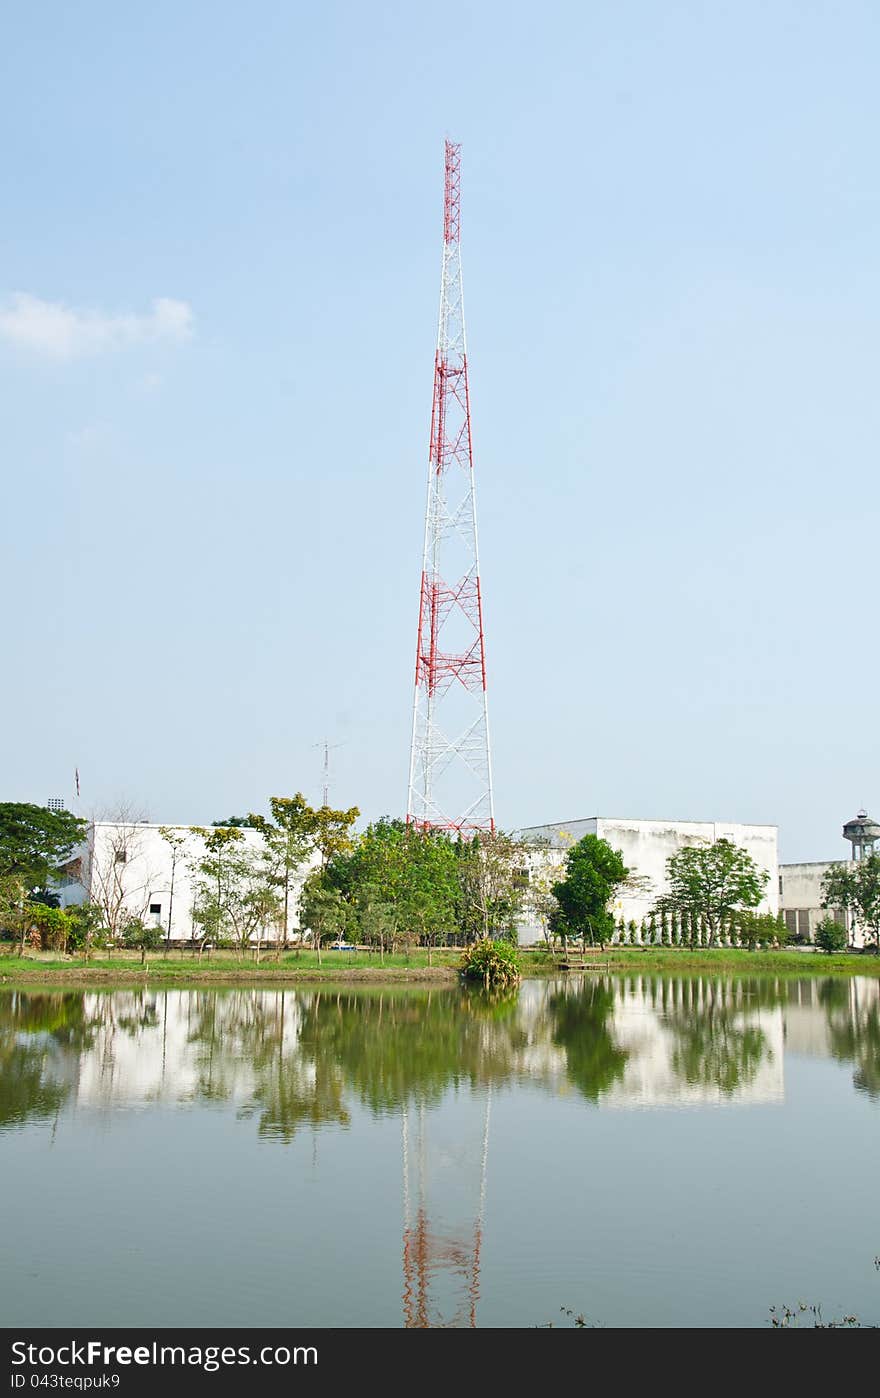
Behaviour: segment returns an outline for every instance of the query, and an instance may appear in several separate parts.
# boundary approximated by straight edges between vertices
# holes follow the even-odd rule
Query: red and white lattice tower
[[[424,829],[435,828],[471,834],[495,830],[488,717],[483,612],[480,582],[460,244],[460,145],[445,142],[444,234],[438,336],[435,360],[424,549],[420,596],[407,817],[407,823]]]

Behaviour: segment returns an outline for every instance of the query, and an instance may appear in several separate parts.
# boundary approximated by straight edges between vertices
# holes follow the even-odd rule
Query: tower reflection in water
[[[405,1328],[476,1328],[487,1180],[491,1095],[488,1087],[480,1113],[474,1112],[475,1101],[462,1104],[464,1111],[449,1118],[426,1110],[424,1102],[402,1106],[403,1211],[403,1311]]]

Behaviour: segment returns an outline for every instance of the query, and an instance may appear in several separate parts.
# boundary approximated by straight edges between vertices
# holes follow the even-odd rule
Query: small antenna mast
[[[329,761],[329,752],[344,745],[344,743],[339,743],[331,744],[326,739],[312,746],[323,749],[324,753],[322,772],[323,770],[323,808],[329,807],[330,762]]]

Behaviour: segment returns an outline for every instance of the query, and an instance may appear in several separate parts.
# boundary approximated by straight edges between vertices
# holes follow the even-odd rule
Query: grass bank
[[[727,974],[813,976],[841,975],[880,976],[880,956],[870,953],[845,953],[828,955],[813,948],[794,950],[749,950],[738,948],[613,947],[604,950],[589,950],[584,958],[572,950],[572,960],[583,959],[588,966],[597,970],[628,973],[651,972],[674,974],[702,974],[723,971]],[[550,957],[539,951],[522,955],[523,973],[537,975],[556,974],[558,969]]]
[[[200,960],[189,952],[153,953],[142,966],[139,953],[116,952],[94,956],[90,961],[35,953],[22,957],[0,955],[0,986],[33,984],[77,986],[206,984],[219,986],[288,984],[325,982],[340,983],[449,984],[455,982],[461,954],[459,949],[434,949],[429,966],[425,949],[414,949],[408,954],[386,955],[381,963],[377,953],[324,951],[320,966],[314,952],[262,953],[259,960],[219,950]],[[775,951],[716,948],[611,947],[605,951],[589,951],[584,959],[589,969],[596,972],[690,974],[722,973],[740,975],[838,976],[843,975],[880,976],[880,956],[869,954],[845,953],[830,956],[812,949]],[[527,977],[565,974],[545,952],[521,952],[521,972]]]
[[[460,951],[434,950],[429,966],[427,951],[418,950],[409,955],[386,955],[381,963],[377,954],[324,951],[320,966],[314,952],[284,953],[276,959],[273,953],[263,953],[259,960],[226,952],[215,952],[201,960],[188,953],[152,954],[142,965],[139,953],[114,952],[110,955],[98,954],[86,963],[80,958],[35,954],[23,956],[0,955],[0,987],[24,984],[86,986],[138,984],[166,985],[199,983],[221,986],[341,982],[446,984],[456,981]]]

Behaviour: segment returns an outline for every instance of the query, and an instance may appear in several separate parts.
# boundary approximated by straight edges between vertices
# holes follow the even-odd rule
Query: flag
[[[75,770],[75,785],[76,795],[78,799],[80,795],[80,780],[78,766]]]

